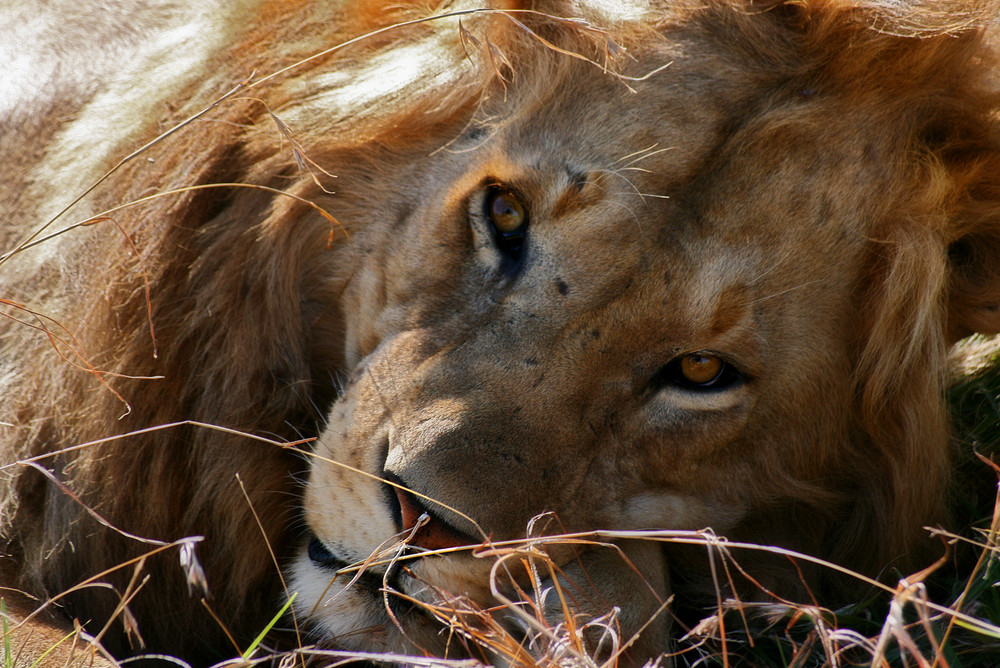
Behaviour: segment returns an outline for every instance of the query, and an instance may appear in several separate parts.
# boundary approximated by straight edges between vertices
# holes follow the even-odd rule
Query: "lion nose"
[[[405,489],[400,481],[392,486],[399,506],[399,519],[402,531],[410,534],[408,542],[412,545],[431,550],[436,550],[477,544],[481,542],[453,528],[427,510],[418,498],[412,493]]]

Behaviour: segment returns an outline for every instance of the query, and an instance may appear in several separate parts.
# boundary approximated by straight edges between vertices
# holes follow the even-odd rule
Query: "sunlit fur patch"
[[[204,74],[200,69],[206,60],[223,45],[231,41],[240,24],[239,19],[255,2],[242,1],[231,3],[199,5],[200,11],[192,9],[158,20],[166,25],[150,38],[137,38],[139,49],[123,49],[119,56],[115,48],[102,47],[95,58],[93,43],[59,40],[58,49],[76,50],[85,45],[83,52],[72,54],[86,61],[85,67],[105,68],[101,88],[79,108],[73,121],[64,127],[47,152],[47,159],[37,167],[37,179],[42,183],[50,183],[57,178],[63,193],[82,192],[107,170],[109,156],[124,157],[116,148],[134,139],[135,132],[141,131],[164,99],[174,96],[185,86]],[[17,99],[17,88],[27,85],[38,88],[40,75],[44,81],[48,72],[35,69],[46,65],[44,60],[19,69],[20,76],[0,78],[0,114],[5,101]],[[49,203],[53,209],[42,207],[37,211],[38,220],[45,220],[66,202],[53,198]],[[42,27],[42,34],[59,35],[58,26]],[[98,138],[115,138],[115,141],[94,141]],[[90,22],[90,18],[76,17],[79,21]],[[75,217],[85,217],[76,209]],[[60,76],[57,69],[51,75]]]
[[[332,574],[318,569],[305,559],[299,559],[292,565],[290,585],[292,589],[299,593],[294,604],[298,614],[311,620],[312,632],[327,642],[331,641],[344,648],[375,651],[404,651],[405,646],[399,638],[393,643],[393,635],[387,627],[392,623],[385,611],[382,599],[371,592],[345,586],[341,581],[349,581],[349,577],[341,576],[336,583],[331,584]],[[380,633],[370,633],[383,627],[387,630]],[[373,639],[381,636],[382,642],[377,642]]]
[[[699,530],[710,526],[719,533],[723,533],[733,526],[741,516],[743,509],[732,505],[714,504],[706,500],[669,492],[659,492],[651,491],[631,497],[617,512],[621,528],[626,529],[645,529],[668,526],[676,530]]]

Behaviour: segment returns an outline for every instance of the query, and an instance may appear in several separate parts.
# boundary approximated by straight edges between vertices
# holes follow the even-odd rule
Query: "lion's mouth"
[[[448,507],[440,506],[396,476],[382,472],[382,481],[369,488],[369,512],[357,521],[364,522],[364,536],[342,531],[335,518],[316,517],[293,569],[298,589],[303,592],[295,606],[309,617],[324,646],[363,651],[412,651],[413,643],[432,652],[456,652],[441,645],[441,623],[436,612],[444,602],[468,599],[474,608],[489,605],[489,565],[457,547],[481,544],[480,540],[454,527],[465,516],[456,511],[454,520]]]
[[[407,592],[411,595],[427,586],[411,571],[412,559],[422,557],[423,553],[479,544],[480,540],[455,528],[438,514],[432,512],[418,494],[410,490],[405,481],[385,471],[382,487],[390,515],[397,530],[395,540],[391,539],[378,550],[382,555],[361,554],[336,542],[330,544],[311,531],[307,545],[306,554],[314,567],[329,574],[336,580],[341,580],[349,586],[363,589],[380,598],[388,591]],[[401,608],[395,600],[392,608]]]
[[[387,592],[405,592],[413,587],[406,584],[407,572],[397,564],[379,566],[359,567],[358,561],[352,561],[333,553],[317,535],[311,534],[307,548],[307,555],[312,564],[321,570],[331,573],[334,581],[344,577],[345,586],[350,586],[357,592],[363,592],[372,599],[383,599],[396,616],[409,612],[414,606],[409,602],[395,596],[382,596]]]

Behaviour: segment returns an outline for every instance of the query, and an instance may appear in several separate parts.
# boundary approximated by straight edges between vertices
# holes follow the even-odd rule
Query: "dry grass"
[[[683,666],[931,666],[950,667],[992,665],[1000,652],[1000,598],[995,590],[998,578],[997,531],[1000,527],[1000,500],[994,500],[992,514],[983,516],[962,535],[933,531],[955,549],[949,557],[916,574],[877,581],[815,558],[774,547],[731,542],[708,531],[659,531],[595,532],[551,536],[468,547],[479,558],[493,560],[491,586],[497,605],[486,609],[463,597],[439,590],[435,603],[421,602],[393,589],[385,578],[384,596],[405,598],[439,623],[456,655],[478,657],[466,659],[338,651],[309,646],[293,628],[262,629],[261,641],[239,651],[221,666],[327,666],[360,661],[399,665],[462,668],[485,664],[538,668],[614,668],[632,640],[621,636],[613,609],[598,617],[583,617],[577,612],[572,589],[548,553],[551,546],[571,544],[596,549],[617,549],[611,541],[638,540],[703,546],[713,561],[720,594],[715,609],[706,610],[698,623],[688,626],[675,618],[673,639],[665,639],[661,664]],[[765,551],[847,573],[870,587],[870,597],[836,610],[778,599],[749,602],[724,596],[721,592],[734,590],[733,576],[751,577],[741,566],[741,556],[750,551]],[[1000,366],[967,381],[955,390],[956,409],[979,419],[984,405],[992,408],[996,422],[975,424],[978,431],[998,440]],[[405,567],[406,561],[429,556],[408,554],[405,539],[337,574],[348,579],[373,566]],[[196,595],[203,591],[194,538],[153,547],[151,552],[175,548]],[[145,557],[120,566],[134,570],[133,587],[122,593],[119,621],[134,626],[128,611],[128,601],[142,585]],[[984,456],[983,461],[965,462],[980,478],[1000,473]],[[145,655],[165,665],[188,665],[173,657]],[[5,638],[16,646],[19,629],[14,624],[5,629]],[[79,586],[99,586],[103,574],[97,574]],[[551,597],[557,597],[561,614],[551,616]],[[985,442],[967,434],[968,446],[983,447]],[[673,614],[676,601],[666,601],[662,614]]]

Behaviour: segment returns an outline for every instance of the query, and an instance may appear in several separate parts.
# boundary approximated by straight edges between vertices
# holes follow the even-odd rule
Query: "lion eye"
[[[490,196],[489,211],[490,220],[496,230],[502,234],[511,234],[520,229],[526,221],[526,216],[524,207],[517,197],[511,193],[503,191],[496,191]]]
[[[502,252],[514,261],[519,260],[524,241],[528,220],[526,207],[516,195],[508,190],[498,189],[491,189],[488,194],[486,202],[486,216],[490,223],[496,243]]]
[[[724,369],[725,363],[719,358],[713,355],[693,354],[685,356],[680,359],[680,371],[686,381],[696,385],[706,385],[715,381]]]
[[[743,380],[743,375],[732,365],[717,355],[705,352],[698,352],[676,358],[661,369],[654,377],[652,385],[657,388],[669,385],[697,391],[720,390],[733,386]]]

